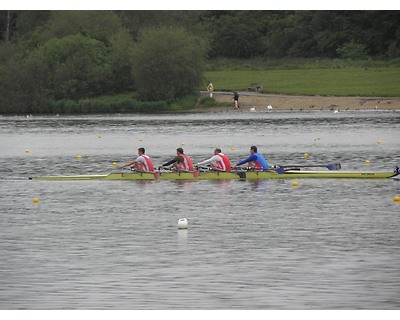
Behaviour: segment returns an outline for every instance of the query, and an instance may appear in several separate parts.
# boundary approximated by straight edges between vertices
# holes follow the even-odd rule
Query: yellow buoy
[[[304,153],[304,158],[306,158],[310,155],[308,153]]]
[[[102,138],[101,134],[100,136],[99,134],[98,138]]]
[[[297,181],[293,181],[292,184],[292,186],[298,186],[298,182]]]
[[[370,161],[369,160],[365,160],[365,165],[369,165],[370,163]]]
[[[115,167],[118,165],[116,164],[118,163],[114,162],[111,164]]]
[[[77,155],[76,158],[79,159],[81,158],[81,155]]]
[[[182,141],[181,146],[185,146],[185,143],[183,142]]]
[[[398,196],[396,196],[393,198],[394,202],[398,203],[400,201],[400,197]]]
[[[30,151],[31,150],[27,149],[26,148],[25,153],[29,153]]]
[[[38,204],[39,203],[39,199],[35,197],[33,200],[34,205],[35,204]]]
[[[322,138],[318,137],[317,136],[317,140],[320,140]]]
[[[232,151],[236,149],[233,147],[231,147],[230,150],[232,150]]]
[[[381,144],[381,141],[379,140],[378,139],[377,144]]]

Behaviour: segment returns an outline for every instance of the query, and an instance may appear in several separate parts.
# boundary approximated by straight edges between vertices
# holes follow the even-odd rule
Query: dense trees
[[[324,57],[329,58],[342,57],[342,51],[336,49],[356,43],[365,48],[365,57],[388,58],[399,57],[398,52],[400,48],[400,11],[394,11],[272,11],[268,12],[258,11],[223,12],[214,23],[215,29],[211,52],[213,56],[249,57],[260,56],[267,58],[298,57]],[[347,58],[359,58],[358,53],[356,56]]]
[[[141,30],[150,27],[175,26],[181,27],[210,41],[210,55],[215,56],[248,57],[260,56],[271,57],[276,56],[283,57],[292,56],[333,57],[338,56],[336,49],[350,42],[363,44],[369,56],[384,58],[388,57],[388,49],[400,48],[400,11],[321,11],[118,11],[114,12],[104,11],[0,11],[0,42],[28,40],[35,41],[43,41],[79,32],[105,42],[110,35],[123,29],[136,41]]]
[[[211,59],[219,57],[275,59],[280,58],[313,57],[355,59],[377,58],[382,59],[400,58],[400,11],[394,11],[0,11],[0,113],[17,111],[26,112],[40,112],[48,100],[77,99],[88,98],[102,94],[110,95],[125,92],[138,92],[141,98],[147,100],[173,100],[189,93],[200,86],[206,55]]]
[[[183,28],[170,27],[146,29],[141,35],[136,46],[133,57],[133,72],[136,83],[136,88],[140,96],[145,100],[163,100],[172,101],[178,98],[191,93],[202,84],[202,75],[205,70],[205,46],[202,39],[194,36],[186,32]]]
[[[32,14],[37,18],[43,19],[40,23],[36,22],[36,28],[28,29],[29,13],[21,12],[21,21],[16,17],[14,38],[10,41],[4,42],[0,48],[0,112],[9,112],[13,110],[21,110],[21,112],[41,112],[49,100],[70,99],[74,100],[91,97],[106,93],[112,94],[132,89],[133,80],[131,70],[130,53],[133,43],[127,31],[122,25],[118,16],[112,12],[90,12],[58,11],[47,14]]]

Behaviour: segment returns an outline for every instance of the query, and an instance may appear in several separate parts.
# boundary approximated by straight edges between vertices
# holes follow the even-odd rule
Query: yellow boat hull
[[[278,179],[333,179],[331,178],[338,179],[384,179],[392,177],[397,175],[399,173],[391,172],[372,172],[350,171],[310,171],[290,170],[292,171],[287,171],[283,174],[279,174],[276,172],[271,171],[263,172],[246,172],[246,180],[255,180]]]
[[[35,177],[29,179],[31,180],[39,180],[52,181],[75,180],[156,180],[159,173],[134,173],[128,172],[126,173],[113,173],[101,175],[86,175],[64,176],[51,176]]]
[[[253,180],[284,179],[385,179],[393,177],[400,173],[394,172],[372,172],[350,171],[311,171],[289,170],[282,174],[273,171],[259,172],[255,171],[241,172],[167,172],[141,173],[134,172],[120,173],[113,173],[102,175],[87,175],[65,176],[54,176],[34,177],[28,179],[35,180],[59,181],[66,180],[138,180],[143,181],[150,180],[236,180],[240,179]]]

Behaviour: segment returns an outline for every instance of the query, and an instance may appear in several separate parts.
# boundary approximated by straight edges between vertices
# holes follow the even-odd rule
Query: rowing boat
[[[330,171],[288,170],[283,173],[279,173],[275,171],[245,171],[223,172],[214,171],[204,172],[195,171],[193,172],[155,172],[151,173],[133,172],[122,172],[98,175],[54,176],[32,177],[29,180],[47,180],[49,181],[82,180],[166,180],[252,180],[285,179],[362,179],[385,179],[394,177],[400,174],[398,171],[390,172],[375,172],[353,171]]]

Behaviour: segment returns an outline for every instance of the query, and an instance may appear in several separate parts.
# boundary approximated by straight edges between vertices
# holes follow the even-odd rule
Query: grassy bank
[[[94,98],[77,100],[77,101],[68,99],[58,100],[53,100],[49,101],[48,105],[42,108],[42,113],[57,114],[77,114],[114,113],[151,113],[169,111],[182,111],[194,108],[196,106],[215,104],[214,100],[207,98],[199,99],[197,95],[191,95],[170,103],[163,101],[154,101],[150,102],[146,101],[140,101],[134,93],[123,93],[116,95],[106,95]]]
[[[212,82],[216,91],[245,91],[253,83],[263,83],[263,93],[311,96],[365,96],[396,97],[400,96],[400,59],[389,61],[349,61],[329,60],[319,61],[303,60],[277,61],[245,60],[225,60],[213,61],[204,76],[208,82]],[[148,102],[140,101],[134,93],[127,93],[117,95],[96,97],[91,99],[50,101],[40,113],[66,114],[81,113],[141,113],[190,110],[196,108],[222,106],[229,106],[230,103],[218,102],[213,99],[205,98],[199,99],[197,95],[188,96],[172,103],[164,101]]]
[[[344,61],[336,60],[310,61],[304,60],[278,63],[257,61],[235,61],[216,61],[209,67],[210,71],[205,74],[206,80],[213,83],[215,90],[229,91],[234,90],[245,90],[253,83],[263,83],[263,93],[270,93],[296,95],[350,96],[400,96],[400,63],[399,59],[391,61]]]
[[[73,100],[66,99],[60,100],[53,100],[49,101],[48,105],[44,108],[43,113],[51,113],[55,114],[60,113],[68,114],[81,113],[85,114],[96,113],[126,113],[149,112],[156,112],[165,111],[168,107],[167,103],[163,101],[148,102],[140,101],[131,93],[108,96],[107,95],[89,99]]]

